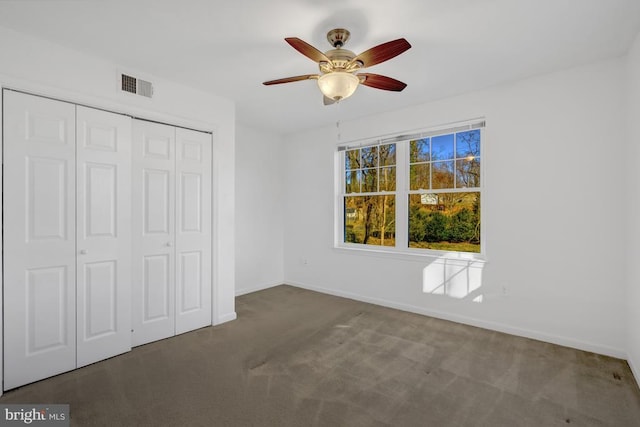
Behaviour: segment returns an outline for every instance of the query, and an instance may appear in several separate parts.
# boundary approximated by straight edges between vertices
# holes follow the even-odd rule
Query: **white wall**
[[[236,243],[236,294],[238,295],[282,284],[284,279],[283,241],[284,225],[283,215],[284,183],[283,139],[279,136],[238,125],[236,132]]]
[[[628,228],[626,233],[627,241],[628,261],[627,265],[629,293],[628,298],[628,316],[627,320],[628,330],[628,361],[640,385],[640,247],[640,187],[640,169],[637,164],[640,157],[640,34],[638,34],[628,56],[628,67],[627,71],[628,79],[628,125],[629,137],[627,141],[627,159],[628,183],[627,194],[629,201],[627,224]]]
[[[286,143],[285,282],[327,292],[620,357],[626,357],[625,312],[626,287],[624,277],[625,243],[621,218],[628,196],[621,186],[624,181],[625,117],[625,60],[620,58],[495,87],[487,90],[341,124],[342,141],[417,129],[483,116],[488,120],[484,144],[485,186],[483,201],[487,261],[475,291],[465,298],[423,293],[423,285],[432,286],[430,270],[443,271],[443,260],[378,256],[333,249],[334,213],[333,173],[336,132],[334,126],[289,136]],[[395,95],[380,93],[380,99]],[[483,302],[473,302],[481,294]],[[349,108],[347,100],[341,108]]]
[[[155,94],[152,99],[121,93],[117,89],[117,73],[121,64],[116,64],[0,27],[0,87],[17,89],[78,103],[130,114],[140,117],[214,132],[214,238],[217,243],[214,252],[214,324],[235,319],[234,287],[235,275],[234,199],[235,189],[234,181],[235,127],[235,105],[230,101],[158,78],[139,70],[122,69],[146,78],[154,83]]]

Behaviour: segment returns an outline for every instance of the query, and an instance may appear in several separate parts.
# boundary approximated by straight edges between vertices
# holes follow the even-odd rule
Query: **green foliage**
[[[428,242],[432,242],[445,241],[449,240],[449,224],[450,220],[449,217],[443,214],[438,211],[430,213],[425,223],[425,229],[426,233],[425,240]]]
[[[472,212],[465,207],[450,217],[449,232],[449,242],[467,242],[473,239],[475,232],[475,225],[474,216]]]
[[[360,242],[359,241],[354,230],[354,226],[352,225],[346,225],[345,228],[345,234],[344,238],[345,242],[356,243]]]
[[[417,206],[410,206],[409,223],[409,240],[417,242],[423,241],[426,235],[426,230],[425,226],[428,214]]]
[[[438,246],[446,245],[443,247],[454,246],[460,244],[468,244],[475,248],[480,243],[479,228],[480,219],[479,212],[479,200],[475,200],[470,208],[464,207],[451,213],[445,211],[426,209],[416,205],[410,206],[409,219],[409,236],[410,247],[425,247],[434,249]]]

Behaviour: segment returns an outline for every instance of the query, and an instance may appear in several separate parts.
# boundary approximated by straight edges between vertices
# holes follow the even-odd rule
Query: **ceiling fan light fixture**
[[[318,79],[318,85],[322,93],[327,97],[335,101],[339,101],[343,99],[347,98],[353,94],[357,88],[360,80],[356,75],[346,72],[337,71],[335,72],[328,73],[321,75]]]
[[[412,47],[407,40],[403,38],[390,41],[373,47],[357,55],[353,51],[342,48],[349,38],[349,30],[337,28],[328,32],[327,39],[334,48],[324,53],[301,39],[294,37],[288,37],[284,40],[297,51],[318,64],[320,74],[307,74],[262,82],[265,86],[314,79],[318,81],[319,88],[324,95],[323,100],[324,105],[329,105],[351,96],[356,90],[359,84],[377,89],[400,92],[407,86],[405,83],[383,75],[368,73],[359,73],[363,69],[394,58]]]

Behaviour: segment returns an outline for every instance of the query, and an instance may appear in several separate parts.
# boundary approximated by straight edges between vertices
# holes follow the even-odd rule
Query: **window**
[[[386,144],[346,150],[345,155],[344,242],[386,246],[395,246],[395,213],[396,167],[396,144]]]
[[[338,242],[343,247],[380,248],[391,251],[418,253],[429,251],[465,252],[478,254],[482,252],[481,229],[481,154],[483,121],[438,131],[431,131],[409,136],[391,138],[371,144],[341,147],[339,151],[340,179],[338,227],[339,231]]]

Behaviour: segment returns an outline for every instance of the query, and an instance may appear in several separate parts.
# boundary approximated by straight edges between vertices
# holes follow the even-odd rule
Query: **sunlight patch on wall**
[[[482,271],[484,266],[484,262],[473,260],[454,260],[446,258],[440,258],[423,268],[423,292],[435,295],[441,295],[459,299],[469,298],[474,302],[481,303],[483,298],[479,291],[482,285]]]

